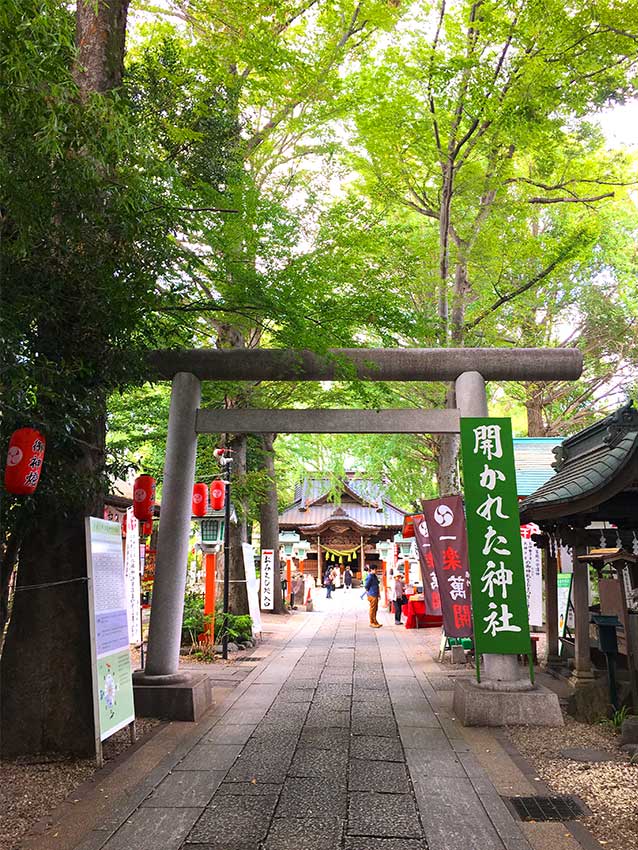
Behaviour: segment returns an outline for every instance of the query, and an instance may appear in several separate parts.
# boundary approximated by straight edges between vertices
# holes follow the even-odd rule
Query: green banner
[[[511,420],[507,418],[473,418],[461,418],[461,441],[475,643],[477,653],[509,654],[530,653],[530,637],[515,472]]]

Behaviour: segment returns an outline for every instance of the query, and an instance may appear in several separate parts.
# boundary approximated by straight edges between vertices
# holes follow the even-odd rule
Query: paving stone
[[[351,748],[351,757],[365,760],[406,762],[399,738],[394,738],[375,736],[359,736],[352,739]]]
[[[237,782],[228,781],[221,784],[216,792],[216,796],[255,796],[272,795],[274,794],[278,796],[283,786],[283,782],[278,784],[270,782],[259,782],[255,781]]]
[[[242,749],[242,744],[217,744],[204,741],[195,745],[184,759],[175,766],[174,770],[179,771],[224,770],[229,768],[235,761]]]
[[[427,845],[423,839],[380,838],[376,838],[352,836],[347,836],[345,844],[345,850],[428,850]]]
[[[295,740],[286,739],[286,743],[273,740],[264,741],[255,739],[251,739],[246,746],[226,777],[226,781],[249,781],[283,783],[294,753]]]
[[[299,740],[299,746],[321,750],[325,750],[348,751],[350,744],[350,733],[348,729],[344,728],[328,728],[304,727]]]
[[[399,734],[403,745],[405,749],[423,749],[434,752],[448,752],[453,749],[449,740],[442,730],[428,727],[417,727],[403,726],[399,728]]]
[[[359,835],[379,837],[420,838],[422,833],[413,796],[405,794],[358,793],[349,799],[349,816],[347,830],[349,835]]]
[[[277,800],[277,796],[273,794],[256,796],[234,796],[231,806],[228,797],[218,797],[205,809],[200,818],[188,835],[188,842],[192,844],[205,844],[224,850],[241,842],[262,841],[266,836]]]
[[[411,793],[406,766],[398,762],[387,762],[353,759],[349,765],[349,780],[348,784],[349,790],[373,791],[381,793]]]
[[[284,704],[305,703],[310,704],[315,693],[315,688],[294,688],[292,689],[282,689],[280,696],[277,700],[278,704],[280,702]]]
[[[308,748],[299,748],[296,752],[288,772],[289,776],[298,777],[319,778],[331,783],[335,782],[343,785],[346,779],[348,763],[348,755],[347,751],[338,752],[333,750],[323,750]]]
[[[401,707],[396,708],[394,714],[397,722],[399,726],[412,726],[423,727],[440,728],[441,724],[431,708],[429,706],[419,709],[408,709]]]
[[[349,711],[341,711],[329,712],[320,707],[316,708],[312,707],[306,719],[305,727],[316,727],[349,728],[351,717]]]
[[[147,808],[202,808],[209,803],[224,778],[226,771],[174,771],[165,778],[142,805]]]
[[[437,778],[452,777],[467,779],[467,775],[460,759],[453,751],[439,752],[420,749],[406,749],[406,759],[413,782],[422,777],[433,777]]]
[[[352,682],[343,682],[335,683],[323,682],[318,685],[316,692],[316,695],[328,694],[343,695],[348,696],[352,694]]]
[[[344,828],[344,821],[330,816],[322,817],[306,817],[302,819],[290,818],[276,818],[273,822],[264,845],[264,850],[333,850],[340,847]]]
[[[230,709],[217,723],[216,727],[220,726],[259,723],[263,718],[266,713],[266,708],[261,709],[241,710],[241,698],[238,703]]]
[[[242,745],[246,743],[256,728],[256,724],[236,724],[238,725],[215,726],[206,737],[205,742],[227,745],[237,744]]]
[[[398,734],[398,730],[394,717],[388,716],[364,716],[366,717],[356,716],[352,722],[352,735],[358,735],[388,737],[396,738]]]
[[[324,693],[315,695],[312,703],[313,707],[319,708],[328,712],[339,711],[349,711],[351,706],[351,696],[345,695]]]
[[[324,780],[292,777],[285,781],[275,813],[276,817],[293,818],[303,818],[326,815],[336,818],[346,818],[346,799],[347,791],[345,783],[341,786],[334,784],[328,784]]]
[[[364,721],[372,716],[385,718],[394,720],[394,714],[391,706],[389,702],[381,707],[381,705],[372,707],[365,703],[360,701],[353,702],[351,712],[353,721]]]
[[[155,809],[151,813],[148,809],[140,808],[131,815],[115,834],[104,844],[104,850],[156,850],[160,847],[164,850],[178,850],[181,846],[185,836],[202,812],[201,808],[177,808]]]
[[[411,774],[425,833],[430,850],[468,850],[468,837],[471,837],[471,846],[485,850],[503,850],[503,844],[494,826],[485,811],[480,799],[473,791],[468,779],[457,778],[450,782],[450,791],[444,794],[440,793],[440,784],[436,791],[427,779],[415,782],[414,774]]]

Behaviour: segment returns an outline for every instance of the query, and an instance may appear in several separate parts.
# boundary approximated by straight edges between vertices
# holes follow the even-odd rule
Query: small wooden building
[[[300,565],[304,572],[312,572],[320,582],[327,565],[333,564],[342,568],[349,566],[355,578],[360,579],[365,564],[383,560],[382,554],[392,543],[394,536],[401,530],[406,512],[391,503],[384,495],[381,486],[369,479],[348,476],[335,491],[334,485],[330,480],[321,478],[307,478],[296,486],[294,503],[284,510],[279,518],[280,532],[293,531],[309,544],[304,563]]]
[[[551,666],[559,663],[557,599],[557,551],[559,543],[570,547],[574,555],[574,570],[572,594],[575,621],[573,684],[578,687],[593,680],[591,652],[596,632],[590,621],[588,570],[596,568],[599,580],[601,613],[617,613],[622,624],[619,630],[619,646],[626,654],[630,672],[634,664],[634,623],[638,624],[637,602],[638,570],[634,557],[638,552],[638,411],[629,403],[601,421],[566,439],[555,450],[555,474],[521,503],[521,523],[538,523],[542,531],[537,544],[543,547],[546,578],[547,663]]]

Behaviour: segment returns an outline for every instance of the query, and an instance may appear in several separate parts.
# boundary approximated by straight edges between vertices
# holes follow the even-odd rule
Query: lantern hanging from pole
[[[155,503],[156,482],[152,476],[146,475],[141,475],[135,479],[133,491],[133,509],[135,517],[142,522],[146,522],[152,520]]]
[[[219,480],[215,480],[211,482],[210,489],[210,501],[212,510],[219,511],[223,509],[225,501],[225,485],[223,481]]]
[[[148,520],[143,523],[141,527],[141,533],[144,538],[151,536],[153,531],[153,524],[152,520]]]
[[[193,488],[192,507],[192,513],[194,516],[201,517],[206,514],[207,506],[207,486],[203,483],[196,483]]]
[[[34,492],[38,484],[42,468],[46,442],[42,433],[35,429],[29,428],[23,428],[15,431],[10,440],[7,456],[4,481],[5,489],[10,493],[17,495],[29,495]]]

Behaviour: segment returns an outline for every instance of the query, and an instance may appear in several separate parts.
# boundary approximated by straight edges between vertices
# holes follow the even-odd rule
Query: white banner
[[[273,610],[274,606],[274,591],[275,569],[275,555],[274,550],[262,550],[261,555],[261,608],[264,610]]]
[[[254,550],[252,545],[248,543],[243,543],[242,546],[249,610],[252,621],[252,626],[253,636],[262,633],[262,625],[259,604],[259,585],[256,576],[254,557]]]
[[[542,592],[543,588],[542,577],[542,554],[540,549],[536,547],[530,535],[540,533],[540,528],[532,523],[521,527],[522,546],[528,608],[530,625],[543,626],[543,601]]]
[[[125,579],[127,612],[129,628],[129,643],[134,644],[141,643],[142,636],[141,627],[141,601],[140,568],[139,523],[134,514],[133,508],[128,508],[126,522],[125,567]]]

